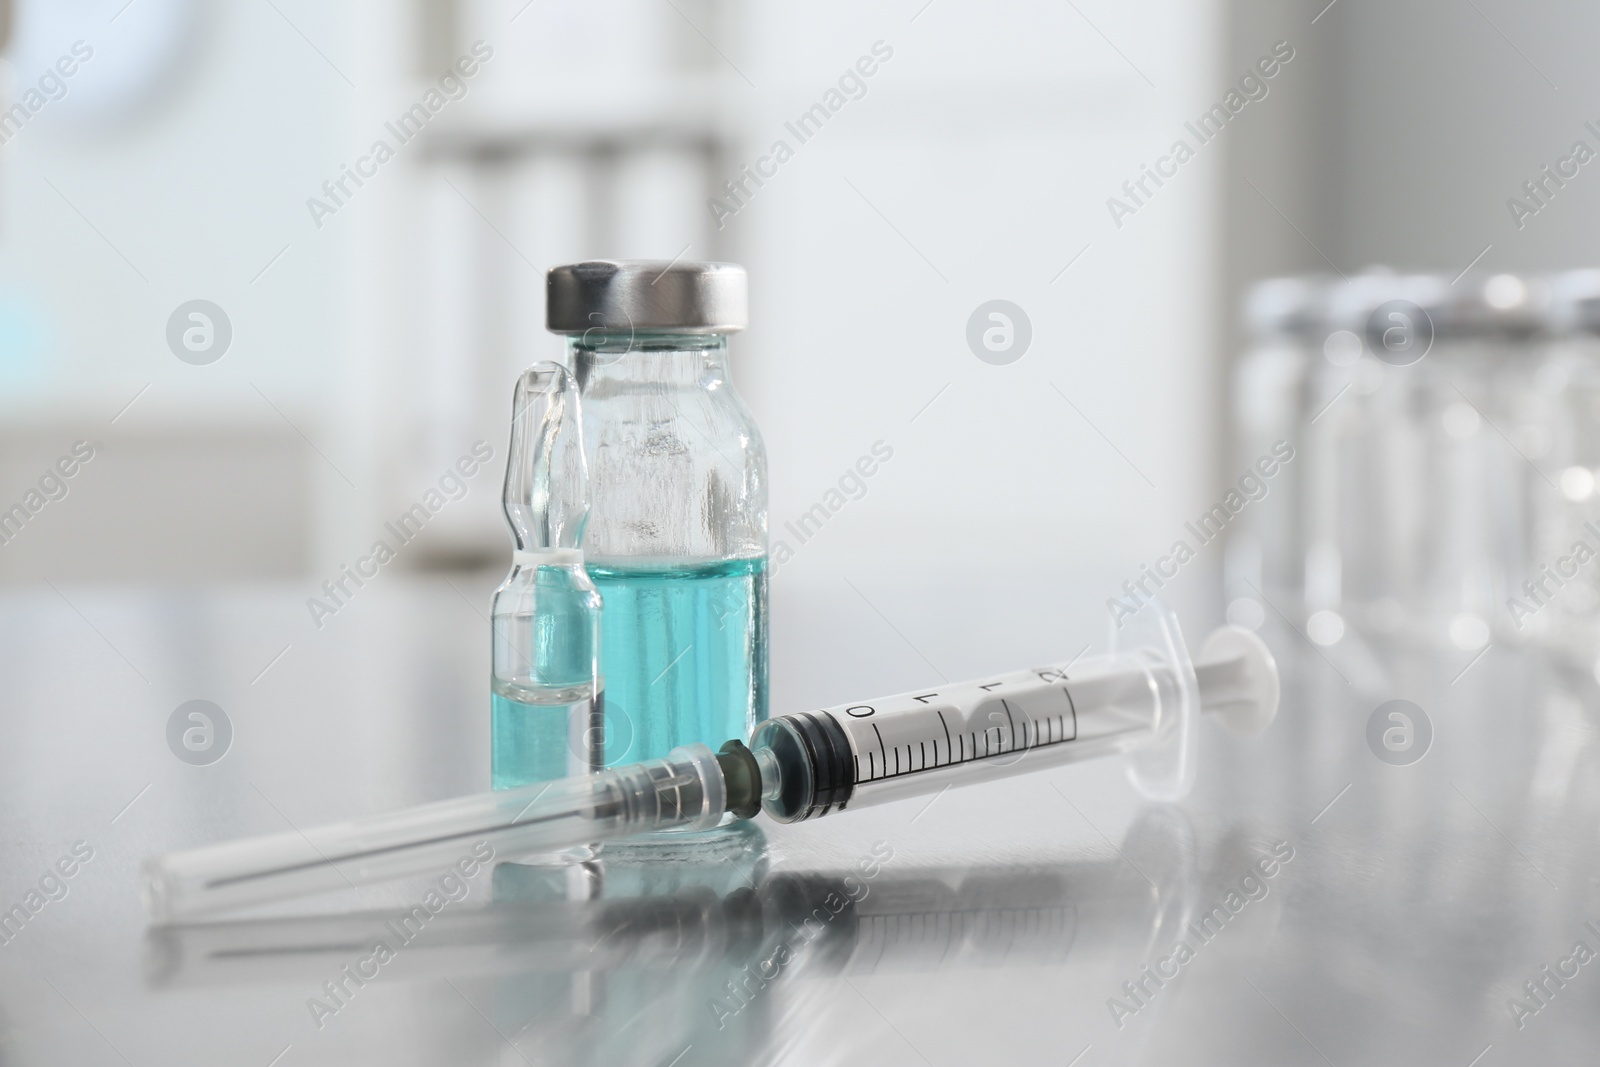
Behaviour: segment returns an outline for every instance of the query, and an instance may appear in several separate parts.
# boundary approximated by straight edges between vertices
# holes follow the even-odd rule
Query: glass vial
[[[569,360],[582,394],[592,504],[585,544],[588,570],[605,603],[600,666],[606,680],[605,759],[610,764],[660,757],[679,745],[747,737],[768,712],[767,508],[766,455],[756,424],[728,378],[728,337],[748,323],[745,270],[733,264],[596,261],[553,268],[548,275],[547,328],[569,336]]]

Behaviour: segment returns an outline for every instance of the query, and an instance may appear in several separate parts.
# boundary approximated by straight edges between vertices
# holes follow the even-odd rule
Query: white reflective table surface
[[[137,862],[158,851],[323,822],[482,788],[487,779],[486,584],[396,579],[317,631],[305,620],[304,590],[252,589],[188,594],[45,588],[0,600],[0,687],[6,707],[0,781],[0,1063],[35,1064],[699,1064],[1449,1064],[1591,1063],[1600,1033],[1600,865],[1594,679],[1525,651],[1380,656],[1349,645],[1319,652],[1290,630],[1266,631],[1284,672],[1284,707],[1266,735],[1242,740],[1206,723],[1197,791],[1181,806],[1143,805],[1113,763],[1080,766],[787,828],[760,821],[740,832],[609,849],[599,864],[555,869],[502,864],[462,882],[434,877],[294,904],[269,915],[186,928],[147,929],[137,895]],[[919,605],[865,585],[837,639],[894,651],[844,665],[833,680],[800,677],[815,632],[792,625],[774,711],[799,710],[783,694],[818,703],[918,685],[938,663],[953,677],[1021,663],[961,659],[959,634],[921,629]],[[205,766],[178,758],[167,721],[188,700],[211,700],[232,725],[226,756]],[[1373,711],[1393,699],[1411,700],[1431,725],[1386,718],[1368,743]]]

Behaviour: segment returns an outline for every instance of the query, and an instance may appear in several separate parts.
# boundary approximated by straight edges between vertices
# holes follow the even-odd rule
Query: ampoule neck
[[[514,395],[511,438],[503,496],[503,508],[519,555],[537,553],[558,555],[573,552],[581,543],[588,512],[588,474],[584,452],[581,404],[576,377],[566,368],[552,361],[534,365],[521,375]]]
[[[581,548],[571,547],[519,547],[513,551],[513,566],[520,568],[554,567],[583,569],[585,563],[584,553]]]

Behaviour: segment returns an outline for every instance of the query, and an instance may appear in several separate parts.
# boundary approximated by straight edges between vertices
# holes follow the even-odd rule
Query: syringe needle
[[[427,804],[356,821],[248,839],[157,857],[144,863],[144,897],[151,916],[158,922],[439,870],[464,862],[474,866],[497,858],[514,858],[667,827],[710,828],[722,820],[728,800],[718,759],[704,744],[679,748],[667,757],[602,772]]]

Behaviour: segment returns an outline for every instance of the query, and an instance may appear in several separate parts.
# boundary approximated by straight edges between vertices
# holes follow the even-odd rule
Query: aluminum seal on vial
[[[581,335],[595,330],[608,333],[658,330],[702,334],[722,334],[740,331],[748,326],[748,280],[744,268],[733,263],[596,260],[554,267],[547,274],[547,329],[558,334]]]

